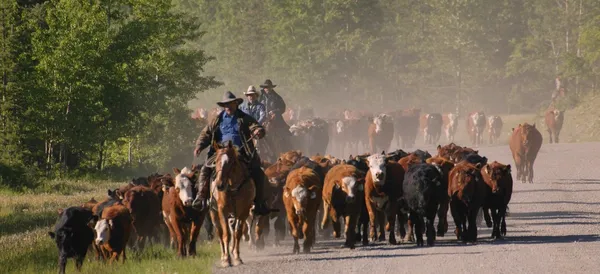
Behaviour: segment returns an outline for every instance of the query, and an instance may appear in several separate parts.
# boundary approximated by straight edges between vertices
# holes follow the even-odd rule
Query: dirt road
[[[329,274],[338,273],[500,273],[596,273],[600,267],[600,174],[600,143],[583,143],[579,144],[543,144],[534,167],[534,184],[525,184],[515,181],[515,190],[510,206],[510,215],[507,219],[508,231],[505,240],[495,241],[491,239],[491,229],[479,228],[479,241],[475,246],[458,243],[452,232],[439,239],[434,247],[417,248],[411,243],[393,246],[377,243],[366,247],[358,246],[355,250],[341,249],[342,240],[318,240],[312,254],[291,255],[292,247],[289,235],[282,247],[268,248],[260,253],[250,250],[244,242],[241,256],[245,265],[226,269],[214,268],[214,273],[325,273]],[[516,173],[508,146],[480,147],[480,154],[503,163],[510,163],[513,168],[513,179]],[[451,219],[449,233],[455,228]],[[268,247],[272,242],[272,238],[268,238]]]

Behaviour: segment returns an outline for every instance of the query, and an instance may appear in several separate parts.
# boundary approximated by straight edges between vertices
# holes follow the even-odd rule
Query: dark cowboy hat
[[[237,102],[238,105],[244,102],[242,98],[238,98],[230,91],[226,91],[223,96],[223,97],[222,101],[216,103],[220,106],[223,107],[229,103],[233,102]]]
[[[272,81],[270,79],[266,79],[264,83],[265,84],[261,84],[260,87],[263,88],[269,87],[270,88],[276,87],[278,85],[273,85]]]

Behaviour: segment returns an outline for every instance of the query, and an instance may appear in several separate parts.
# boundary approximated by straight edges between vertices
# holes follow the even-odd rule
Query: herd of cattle
[[[487,227],[493,227],[492,237],[499,238],[507,234],[505,218],[513,187],[511,165],[489,160],[474,149],[457,145],[453,142],[458,118],[452,114],[443,115],[433,113],[419,116],[419,110],[411,109],[392,114],[381,114],[366,123],[364,118],[353,116],[347,111],[344,118],[331,123],[317,118],[294,123],[290,130],[296,136],[312,134],[314,128],[332,128],[330,142],[352,145],[366,140],[372,152],[340,159],[324,153],[326,148],[294,150],[283,153],[275,163],[264,163],[263,168],[269,180],[264,189],[270,206],[280,210],[268,216],[249,216],[242,232],[253,247],[262,249],[271,230],[270,221],[274,219],[274,244],[279,245],[286,235],[286,225],[294,240],[293,253],[300,253],[299,240],[304,239],[302,252],[309,252],[316,242],[317,232],[330,235],[328,225],[332,225],[334,238],[342,238],[341,227],[344,223],[345,247],[354,248],[357,242],[367,245],[371,241],[386,241],[396,245],[396,224],[402,241],[424,245],[423,234],[427,236],[427,245],[434,245],[436,237],[443,237],[448,230],[447,213],[449,208],[456,227],[454,233],[459,241],[474,243],[477,239],[477,214],[482,211]],[[54,231],[48,233],[55,241],[59,250],[59,271],[64,274],[67,258],[75,258],[76,268],[80,269],[88,251],[94,252],[97,260],[112,262],[120,258],[125,261],[127,247],[139,251],[148,243],[160,243],[177,249],[178,256],[193,256],[200,229],[204,222],[210,240],[213,234],[207,212],[199,212],[190,205],[197,192],[196,183],[200,166],[190,168],[173,169],[173,174],[157,174],[135,179],[120,188],[108,191],[108,197],[100,203],[93,199],[81,205],[59,210],[59,218]],[[513,128],[509,143],[516,168],[516,179],[533,183],[533,164],[544,139],[535,126],[525,123]],[[481,145],[485,128],[489,128],[490,142],[498,142],[503,121],[497,115],[487,119],[482,112],[473,112],[467,118],[467,127],[473,145]],[[426,151],[418,150],[408,153],[401,149],[389,153],[377,152],[388,148],[395,134],[399,135],[403,148],[413,144],[419,125],[424,135],[424,142],[431,144],[437,143],[443,132],[450,143],[444,146],[437,145],[437,155],[433,156]],[[546,120],[551,141],[557,142],[563,119],[563,111],[548,110]],[[364,136],[355,128],[360,126],[366,127]],[[437,229],[433,224],[437,215],[438,221]]]

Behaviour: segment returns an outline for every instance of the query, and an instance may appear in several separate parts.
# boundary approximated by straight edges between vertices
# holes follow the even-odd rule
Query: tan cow
[[[559,135],[562,128],[563,123],[564,119],[564,111],[556,109],[548,109],[545,114],[545,121],[547,129],[549,136],[549,143],[559,143]]]
[[[286,180],[286,184],[283,191],[283,201],[286,209],[288,222],[290,226],[291,233],[294,239],[293,253],[298,254],[300,250],[298,239],[304,238],[303,249],[303,253],[309,253],[315,241],[315,223],[318,209],[322,200],[322,192],[320,179],[318,174],[311,169],[306,167],[301,167],[290,172]]]
[[[392,117],[386,114],[380,114],[374,118],[368,129],[369,146],[371,154],[381,150],[388,150],[391,144],[392,140],[394,136],[394,126],[393,122]]]

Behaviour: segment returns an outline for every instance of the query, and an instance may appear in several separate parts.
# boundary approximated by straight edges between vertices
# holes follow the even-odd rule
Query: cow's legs
[[[417,246],[423,246],[423,233],[424,231],[423,216],[420,215],[413,211],[411,211],[409,216],[411,216],[409,218],[414,225],[415,226],[414,230],[416,235],[416,240]]]
[[[477,221],[476,221],[479,209],[475,209],[469,209],[467,219],[468,217],[468,223],[467,234],[468,236],[467,241],[474,242],[478,241],[477,240]]]
[[[177,255],[180,257],[184,257],[186,253],[184,241],[185,241],[184,236],[184,232],[181,224],[176,220],[171,219],[170,223],[173,229],[177,243]]]
[[[254,231],[255,245],[258,251],[259,250],[263,250],[265,245],[265,240],[269,227],[270,223],[269,222],[269,216],[260,216],[258,220],[258,221],[254,227]]]
[[[396,238],[395,237],[395,233],[396,215],[397,205],[394,203],[390,202],[388,205],[387,218],[387,224],[386,231],[388,231],[389,235],[389,237],[388,242],[393,245],[397,244]]]
[[[499,239],[501,239],[502,238],[500,230],[501,222],[501,214],[500,216],[501,210],[499,209],[494,209],[496,208],[492,209],[493,227],[492,238]]]
[[[449,203],[447,199],[443,199],[439,205],[438,210],[438,219],[437,236],[443,237],[448,230],[447,214],[448,212]]]
[[[482,207],[482,211],[484,219],[485,219],[486,225],[489,228],[491,228],[493,224],[491,219],[490,216],[490,212],[489,214],[490,208],[485,207]],[[492,214],[493,216],[493,213]]]
[[[327,228],[328,221],[330,212],[330,206],[327,202],[323,201],[323,217],[320,225],[320,229],[323,230]]]
[[[287,216],[291,234],[294,239],[293,252],[294,254],[298,254],[300,249],[298,241],[298,230],[299,228],[297,227],[298,223],[298,217],[293,213]]]
[[[195,256],[196,254],[196,245],[199,234],[205,218],[205,214],[201,214],[201,216],[194,221],[193,220],[190,232],[190,238],[188,251],[188,255],[191,256]]]
[[[377,216],[376,219],[378,227],[378,241],[385,241],[385,225],[386,221],[385,214],[383,210],[381,211],[378,210],[376,213]]]
[[[58,261],[59,267],[59,272],[60,274],[64,274],[67,262],[67,258],[66,256],[61,254],[60,256],[59,254],[59,263]]]
[[[526,164],[527,166],[529,176],[528,177],[529,183],[533,183],[534,173],[533,166],[533,162],[531,159],[529,162],[528,160]]]
[[[376,218],[377,212],[376,214],[375,209],[371,202],[367,201],[366,205],[368,210],[369,220],[369,228],[370,226],[369,236],[372,242],[376,242],[377,241],[376,228],[377,223],[376,222]]]
[[[554,134],[554,139],[555,143],[559,143],[559,136],[560,130],[557,130]]]
[[[278,215],[274,223],[275,233],[275,246],[279,246],[281,241],[285,238],[286,230],[285,222],[286,216],[285,210],[282,210]]]
[[[501,215],[501,234],[502,236],[506,236],[507,232],[506,224],[505,220],[506,216],[506,207],[504,207]]]
[[[450,208],[453,219],[455,223],[455,234],[457,238],[457,240],[461,240],[462,232],[462,219],[463,217],[458,207],[460,206],[456,200],[452,199],[450,203]]]
[[[315,235],[313,234],[314,230],[313,226],[314,222],[310,222],[310,220],[306,220],[308,221],[305,221],[300,229],[302,229],[304,236],[303,249],[303,253],[309,253],[313,242],[313,238]]]
[[[341,226],[339,218],[340,218],[334,210],[331,210],[330,213],[332,223],[333,227],[333,234],[334,238],[340,238],[341,236]]]
[[[344,246],[354,250],[355,247],[355,228],[357,223],[358,215],[361,212],[355,212],[352,214],[350,214],[345,217],[345,242]]]

